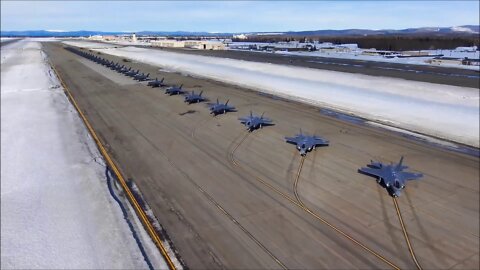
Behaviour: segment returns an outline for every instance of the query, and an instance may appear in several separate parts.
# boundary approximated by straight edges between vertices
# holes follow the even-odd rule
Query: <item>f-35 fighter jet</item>
[[[256,129],[261,128],[268,125],[273,125],[273,121],[270,119],[264,117],[264,113],[260,116],[253,115],[252,111],[250,111],[250,115],[246,117],[237,118],[247,127],[247,129],[250,133]]]
[[[148,84],[146,85],[153,87],[162,87],[167,85],[162,82],[164,82],[164,78],[163,78],[160,80],[159,81],[157,77],[155,80],[148,82]]]
[[[129,68],[125,66],[124,66],[118,70],[118,72],[124,74],[132,69],[130,68],[132,67]]]
[[[142,73],[140,74],[138,74],[134,76],[134,79],[140,81],[144,81],[148,80],[148,78],[150,74],[151,73],[146,74]]]
[[[202,96],[203,92],[202,90],[199,94],[197,94],[193,91],[190,93],[186,93],[184,101],[189,104],[201,102],[206,100],[206,98]]]
[[[301,129],[300,128],[300,133],[296,135],[293,137],[285,137],[286,142],[288,143],[295,144],[297,149],[299,150],[301,155],[304,156],[310,151],[314,150],[317,146],[327,146],[329,145],[329,141],[323,138],[319,137],[315,135],[311,136],[304,134],[303,133]]]
[[[377,182],[385,187],[391,196],[396,197],[400,196],[401,190],[405,188],[406,181],[411,180],[415,180],[420,178],[424,175],[420,173],[407,172],[403,171],[409,167],[403,165],[403,155],[398,164],[385,164],[378,162],[373,161],[365,167],[359,169],[359,172],[365,174],[372,176],[377,177]]]
[[[130,70],[130,71],[125,73],[126,77],[127,76],[133,77],[139,73],[139,70],[135,71],[136,70]]]
[[[183,84],[179,86],[180,87],[174,86],[170,87],[165,90],[165,94],[174,95],[179,95],[185,93],[185,92],[186,91],[182,90]]]
[[[219,101],[217,98],[216,103],[209,103],[208,105],[210,110],[210,114],[212,114],[215,116],[219,114],[226,114],[224,113],[235,111],[235,107],[228,105],[229,99],[224,105],[223,103],[219,103]]]

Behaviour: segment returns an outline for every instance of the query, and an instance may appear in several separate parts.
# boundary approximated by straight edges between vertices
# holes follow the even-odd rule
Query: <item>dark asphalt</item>
[[[405,64],[379,62],[347,59],[342,59],[311,56],[284,55],[280,54],[246,51],[220,50],[200,50],[184,49],[162,48],[154,48],[156,49],[188,54],[209,56],[270,63],[276,64],[289,65],[351,73],[356,73],[375,76],[379,76],[399,78],[410,80],[442,84],[476,88],[480,88],[480,74],[479,70],[472,70],[434,66],[428,66]]]
[[[204,104],[185,105],[182,97],[164,95],[164,88],[151,88],[70,52],[55,43],[43,43],[44,50],[126,177],[133,179],[188,266],[194,269],[279,269],[283,263],[288,269],[355,269],[388,268],[386,264],[336,232],[263,183],[267,183],[291,199],[295,193],[316,213],[403,269],[414,269],[391,199],[373,178],[359,174],[356,170],[371,160],[397,161],[402,154],[412,171],[424,173],[425,177],[409,184],[399,201],[411,240],[421,264],[427,269],[453,268],[470,269],[478,266],[479,190],[479,158],[440,149],[387,132],[324,115],[316,108],[285,100],[275,99],[250,90],[210,80],[192,77],[173,72],[163,72],[157,67],[137,62],[122,62],[131,67],[164,79],[169,84],[183,84],[186,90],[205,90],[205,96],[212,100],[229,98],[238,111],[213,118]],[[318,149],[307,156],[298,183],[294,188],[294,176],[300,164],[299,152],[282,138],[296,133],[300,127],[305,131],[323,136],[330,140],[330,146]],[[252,133],[239,145],[245,130],[237,118],[250,112],[264,113],[275,121],[275,125]],[[101,54],[105,58],[121,62],[122,58]]]

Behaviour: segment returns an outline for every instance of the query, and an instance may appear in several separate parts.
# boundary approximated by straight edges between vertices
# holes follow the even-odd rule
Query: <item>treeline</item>
[[[464,36],[352,36],[346,36],[336,37],[332,36],[328,37],[322,36],[311,36],[305,37],[276,35],[269,36],[249,36],[247,40],[238,40],[234,39],[233,41],[264,42],[296,41],[305,42],[311,42],[315,41],[324,42],[330,42],[334,44],[342,44],[353,43],[358,44],[359,47],[364,49],[373,48],[380,50],[402,51],[409,50],[446,49],[453,49],[457,47],[468,47],[475,46],[480,47],[479,41],[480,39],[478,35]]]

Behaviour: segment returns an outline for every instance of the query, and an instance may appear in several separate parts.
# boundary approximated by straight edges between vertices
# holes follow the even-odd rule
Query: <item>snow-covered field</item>
[[[2,55],[1,78],[1,269],[8,269],[144,269],[148,266],[130,230],[119,206],[112,198],[107,187],[104,162],[87,130],[73,107],[66,98],[60,85],[49,66],[38,42],[30,40],[23,40],[1,48]],[[141,227],[135,226],[154,268],[166,267],[161,255]]]
[[[370,51],[355,47],[348,46],[352,49],[344,52],[326,51],[319,50],[317,51],[294,51],[290,52],[286,51],[275,51],[276,54],[289,55],[295,55],[308,57],[308,56],[329,58],[348,59],[379,62],[394,63],[414,65],[427,65],[438,66],[438,64],[433,64],[426,62],[434,57],[415,57],[397,58],[399,57],[389,58],[378,55],[369,55],[361,54],[365,51]],[[445,49],[439,49],[437,50],[421,50],[420,52],[429,54],[430,55],[442,55],[445,57],[461,58],[480,59],[480,51],[451,50]],[[279,46],[275,43],[236,42],[231,47],[240,46],[246,46],[250,45],[255,46]],[[441,66],[465,69],[478,70],[480,69],[480,67],[457,64],[443,64]],[[273,52],[259,51],[254,51],[252,52],[265,53],[271,53]],[[294,48],[296,46],[290,46],[281,44],[282,46]]]
[[[396,57],[392,58],[387,58],[382,56],[378,56],[362,55],[362,51],[360,49],[359,51],[345,52],[323,52],[319,51],[309,52],[294,52],[278,51],[274,53],[288,55],[311,56],[330,58],[348,59],[379,62],[394,63],[416,65],[423,65],[438,66],[438,64],[433,64],[426,62],[434,57],[414,57],[400,58]],[[442,54],[446,57],[462,58],[467,57],[473,59],[480,59],[480,51],[472,52],[462,52],[451,50],[429,50],[428,53],[432,54]],[[443,64],[440,66],[465,69],[476,70],[480,70],[480,66],[474,66],[450,64]]]
[[[262,63],[176,53],[144,48],[126,47],[120,48],[97,49],[101,52],[155,65],[163,68],[187,73],[247,87],[292,99],[357,115],[371,120],[405,129],[478,147],[479,143],[479,93],[478,89],[419,82],[393,78],[379,77],[322,70]],[[65,42],[73,46],[86,46],[81,42]],[[95,46],[89,43],[88,46]]]
[[[18,39],[19,38],[7,37],[1,37],[0,40],[0,42],[5,42],[6,41]]]

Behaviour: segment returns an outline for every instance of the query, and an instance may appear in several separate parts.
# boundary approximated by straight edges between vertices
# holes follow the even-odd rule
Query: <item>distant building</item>
[[[162,47],[173,48],[182,48],[185,46],[184,41],[171,40],[165,39],[167,40],[152,40],[151,43],[152,46]]]
[[[474,52],[478,50],[477,46],[474,46],[470,47],[458,47],[454,50],[456,51],[463,52]]]
[[[103,40],[108,41],[113,41],[118,39],[116,36],[112,35],[106,35],[108,36],[103,36]]]
[[[103,36],[101,35],[92,35],[91,37],[90,35],[88,39],[93,40],[103,40]]]
[[[480,66],[480,59],[474,59],[465,57],[462,61],[463,66],[464,65],[479,66]]]
[[[202,40],[198,41],[196,40],[187,40],[186,42],[185,40],[184,46],[187,48],[199,49],[208,50],[223,50],[225,49],[225,45],[223,42],[217,41],[208,41]]]
[[[403,55],[408,56],[428,56],[431,54],[427,51],[402,51]]]
[[[436,57],[432,59],[427,61],[428,63],[440,65],[445,64],[461,65],[462,63],[462,59],[458,58],[448,57]]]
[[[186,48],[206,50],[223,50],[225,49],[225,45],[223,42],[219,41],[197,40],[151,40],[150,44],[153,46],[161,47],[174,48]]]
[[[240,34],[238,35],[233,35],[233,38],[244,40],[249,38],[244,34]]]
[[[135,33],[133,33],[132,36],[131,40],[133,41],[131,42],[137,42],[137,38]]]
[[[377,56],[392,57],[396,57],[394,56],[400,55],[396,52],[392,51],[379,50],[373,49],[369,49],[371,50],[366,50],[361,53],[362,55]]]

